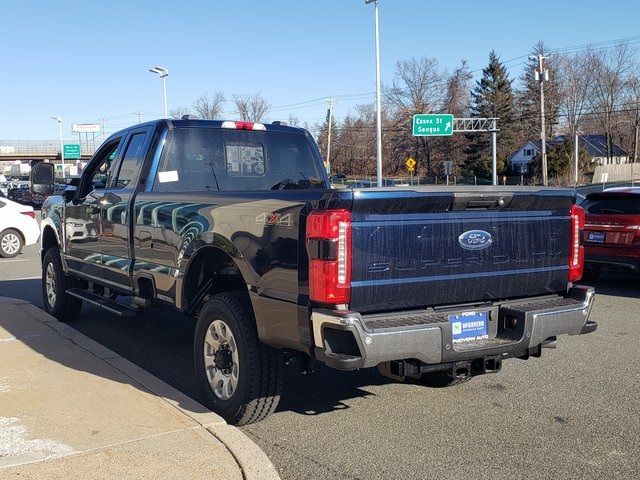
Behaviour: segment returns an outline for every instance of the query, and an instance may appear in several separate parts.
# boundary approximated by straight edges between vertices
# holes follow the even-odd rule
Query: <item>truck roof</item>
[[[143,126],[150,126],[170,129],[184,127],[215,128],[234,128],[248,130],[256,130],[283,133],[302,135],[309,135],[308,131],[303,128],[288,126],[278,122],[268,123],[249,122],[236,120],[213,120],[191,119],[159,119],[139,124],[135,124],[114,133],[113,135],[117,135],[132,128],[137,128]],[[229,126],[234,124],[241,125],[237,127]]]

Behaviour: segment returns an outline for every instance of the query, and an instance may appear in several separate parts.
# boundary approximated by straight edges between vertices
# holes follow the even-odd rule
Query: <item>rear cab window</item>
[[[614,215],[618,214],[623,215],[640,215],[640,195],[632,194],[599,194],[597,195],[588,197],[581,205],[587,213],[592,214]]]
[[[308,139],[303,135],[264,131],[229,130],[216,128],[192,128],[178,128],[169,132],[161,157],[153,188],[157,192],[179,191],[188,192],[251,190],[304,189],[326,188],[322,174],[311,150]]]

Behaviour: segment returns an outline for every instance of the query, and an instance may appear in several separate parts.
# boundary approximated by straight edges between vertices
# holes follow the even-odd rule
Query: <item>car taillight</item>
[[[36,218],[35,212],[33,211],[25,211],[20,213],[22,213],[22,214],[30,217],[34,219]]]
[[[572,205],[570,210],[571,224],[569,271],[569,281],[572,282],[582,279],[584,264],[584,248],[582,245],[582,231],[585,225],[585,212],[580,206]]]
[[[246,130],[256,130],[265,131],[266,129],[265,125],[260,123],[251,122],[245,121],[224,121],[221,126],[221,128],[229,129]]]
[[[309,268],[309,296],[312,301],[328,304],[345,304],[350,301],[351,285],[351,213],[347,210],[328,210],[312,212],[307,219],[306,238],[307,249],[310,261]]]

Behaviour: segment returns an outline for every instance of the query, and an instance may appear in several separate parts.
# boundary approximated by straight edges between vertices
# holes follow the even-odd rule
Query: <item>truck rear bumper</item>
[[[589,333],[597,329],[597,323],[588,320],[595,294],[594,288],[574,285],[568,297],[552,296],[505,302],[484,308],[474,307],[453,309],[416,311],[378,315],[364,315],[349,311],[314,310],[311,317],[313,329],[316,358],[331,367],[342,370],[372,367],[387,361],[415,359],[426,364],[437,364],[484,358],[507,358],[517,356],[526,356],[534,349],[539,352],[540,345],[547,340],[563,334],[575,335]],[[454,343],[449,315],[465,312],[471,310],[489,312],[488,338],[466,343]]]

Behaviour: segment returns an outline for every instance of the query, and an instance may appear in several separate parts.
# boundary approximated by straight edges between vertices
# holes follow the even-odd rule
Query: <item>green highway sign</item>
[[[454,116],[451,114],[417,114],[413,116],[413,136],[451,136],[453,133],[453,124]]]
[[[64,144],[63,146],[64,158],[67,159],[77,159],[81,158],[81,153],[80,144]]]

